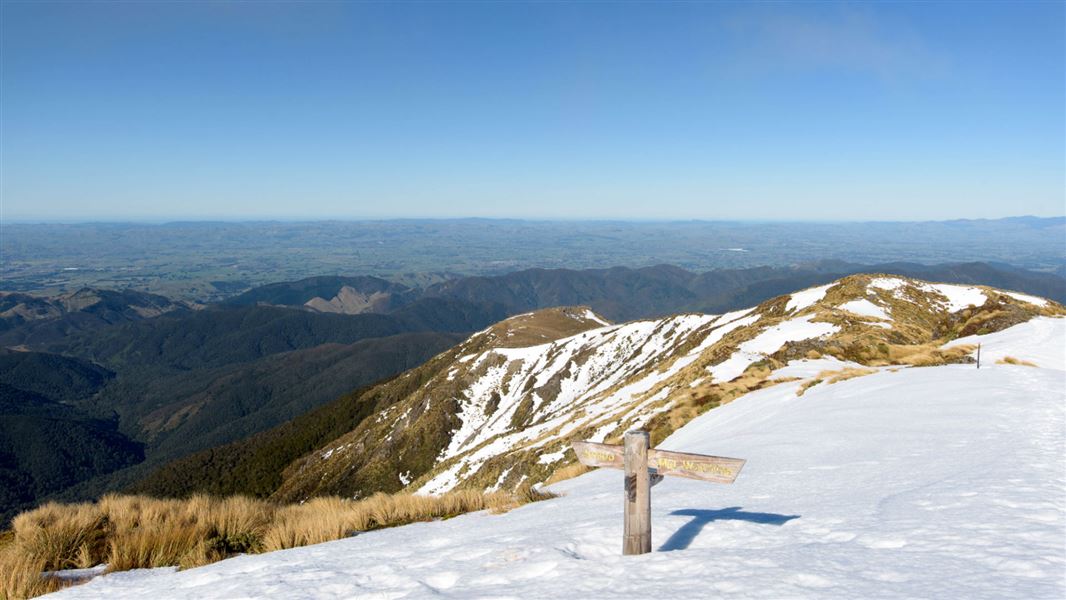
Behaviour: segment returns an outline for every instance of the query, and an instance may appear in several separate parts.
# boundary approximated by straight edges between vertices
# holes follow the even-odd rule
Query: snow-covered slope
[[[689,422],[658,447],[747,458],[747,465],[735,484],[728,486],[670,478],[653,489],[653,554],[621,557],[622,475],[605,469],[552,486],[565,496],[523,507],[504,515],[472,514],[449,520],[371,532],[336,542],[256,556],[245,556],[178,573],[168,569],[111,574],[56,595],[67,598],[652,598],[799,598],[1066,598],[1066,456],[1066,320],[1043,318],[982,338],[984,346],[1014,357],[1036,359],[1039,368],[991,363],[978,371],[973,364],[894,369],[797,393],[815,369],[835,362],[796,361],[785,369],[802,379],[755,391]]]
[[[545,481],[574,460],[566,451],[571,437],[613,442],[627,429],[644,426],[659,441],[698,414],[786,377],[776,372],[793,360],[833,358],[837,370],[871,366],[930,364],[970,360],[961,348],[946,352],[937,346],[955,337],[991,332],[1043,315],[1064,314],[1063,307],[1037,298],[980,287],[934,284],[898,277],[857,275],[725,315],[684,314],[658,319],[610,325],[584,307],[550,309],[514,317],[476,334],[456,348],[368,394],[374,413],[358,427],[289,466],[275,499],[296,502],[315,495],[358,497],[377,491],[408,490],[432,495],[461,487],[511,490],[525,483]]]

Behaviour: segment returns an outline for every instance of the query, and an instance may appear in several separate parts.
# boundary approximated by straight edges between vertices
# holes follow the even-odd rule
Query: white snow
[[[798,292],[792,294],[786,305],[786,310],[790,311],[799,310],[809,307],[823,298],[829,288],[833,287],[837,283],[831,283],[825,285],[811,288]]]
[[[1042,298],[1015,292],[1004,291],[1002,293],[1015,299],[1024,302],[1043,307],[1048,304],[1047,300]]]
[[[871,288],[886,290],[895,290],[907,284],[907,282],[902,279],[894,277],[879,277],[871,280],[869,286]]]
[[[46,572],[45,575],[62,580],[77,582],[88,580],[101,575],[105,573],[107,566],[106,564],[101,564],[96,566],[88,568],[67,569],[63,570]]]
[[[980,306],[984,304],[987,299],[983,291],[978,288],[973,287],[948,284],[926,284],[922,287],[930,288],[943,295],[947,300],[947,308],[949,312],[956,312],[964,309],[970,306]]]
[[[804,340],[834,333],[839,329],[835,324],[811,321],[813,314],[780,323],[763,331],[754,338],[740,344],[732,356],[718,364],[707,367],[716,382],[728,382],[742,374],[747,367],[780,349],[787,342]]]
[[[1010,365],[995,365],[996,361],[1008,356],[1033,363],[1041,367],[1066,370],[1066,318],[1038,317],[1005,330],[985,335],[976,335],[959,338],[945,345],[947,347],[969,344],[981,344],[981,369],[1008,366],[1014,368]]]
[[[797,399],[795,382],[756,391],[694,419],[659,446],[663,448],[744,458],[749,462],[733,486],[669,478],[652,490],[653,553],[641,556],[620,557],[622,529],[622,473],[604,469],[551,487],[566,495],[496,516],[482,513],[366,533],[344,540],[268,554],[242,556],[180,573],[168,568],[110,574],[55,594],[56,598],[173,599],[286,598],[812,598],[999,598],[1060,599],[1066,596],[1066,456],[1063,452],[1066,404],[1063,319],[1044,319],[981,339],[1019,358],[1034,345],[1053,368],[981,368],[959,365],[887,371],[810,390]]]
[[[549,464],[557,462],[563,459],[568,450],[569,449],[563,449],[553,453],[545,453],[538,457],[538,464]]]
[[[867,299],[863,298],[847,302],[839,306],[840,309],[859,316],[871,317],[886,320],[891,320],[891,318],[884,308],[875,304]]]
[[[677,347],[695,333],[721,320],[715,315],[685,314],[659,320],[641,321],[593,329],[551,343],[525,348],[500,348],[487,351],[470,364],[471,371],[491,363],[466,389],[460,401],[460,425],[438,458],[439,462],[456,460],[426,481],[415,493],[438,494],[458,486],[460,473],[475,473],[489,458],[520,447],[536,448],[566,438],[569,432],[608,419],[640,395],[649,392],[696,357],[675,359],[675,366],[660,372],[656,367],[676,354]],[[512,419],[529,393],[532,397],[532,423],[516,431],[511,425]],[[536,393],[539,388],[550,383],[558,384],[558,394],[546,400]],[[498,398],[494,411],[488,411],[491,398]],[[501,356],[506,362],[496,364]]]
[[[601,318],[592,311],[588,309],[586,309],[583,315],[584,318],[600,324],[604,326],[610,325],[610,323]]]

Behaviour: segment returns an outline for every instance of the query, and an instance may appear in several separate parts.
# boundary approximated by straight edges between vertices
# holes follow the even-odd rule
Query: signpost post
[[[625,434],[623,446],[581,441],[572,441],[572,446],[580,462],[588,466],[624,469],[624,522],[623,555],[643,554],[651,551],[650,488],[667,475],[728,484],[735,480],[746,461],[739,459],[651,449],[649,433],[645,431],[630,431]]]

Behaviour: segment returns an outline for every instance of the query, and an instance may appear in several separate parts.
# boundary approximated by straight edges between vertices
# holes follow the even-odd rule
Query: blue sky
[[[419,3],[2,2],[1,216],[6,220],[240,219],[442,217],[841,220],[978,218],[1066,214],[1066,16],[1062,2],[745,3]]]

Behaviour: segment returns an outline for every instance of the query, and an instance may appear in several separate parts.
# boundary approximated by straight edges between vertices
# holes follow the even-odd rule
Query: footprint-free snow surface
[[[472,514],[449,520],[371,532],[331,543],[233,559],[183,572],[161,569],[110,574],[57,594],[69,598],[613,598],[801,597],[1066,598],[1066,461],[1064,457],[1066,389],[1066,320],[1039,319],[1042,336],[987,336],[986,348],[1021,358],[1028,355],[1025,339],[1039,338],[1040,368],[995,364],[889,370],[831,385],[821,384],[796,397],[797,381],[754,392],[689,423],[659,447],[745,458],[749,461],[735,484],[724,485],[670,478],[653,488],[653,554],[620,557],[622,530],[622,473],[604,469],[552,487],[563,497],[522,507],[504,515]]]

